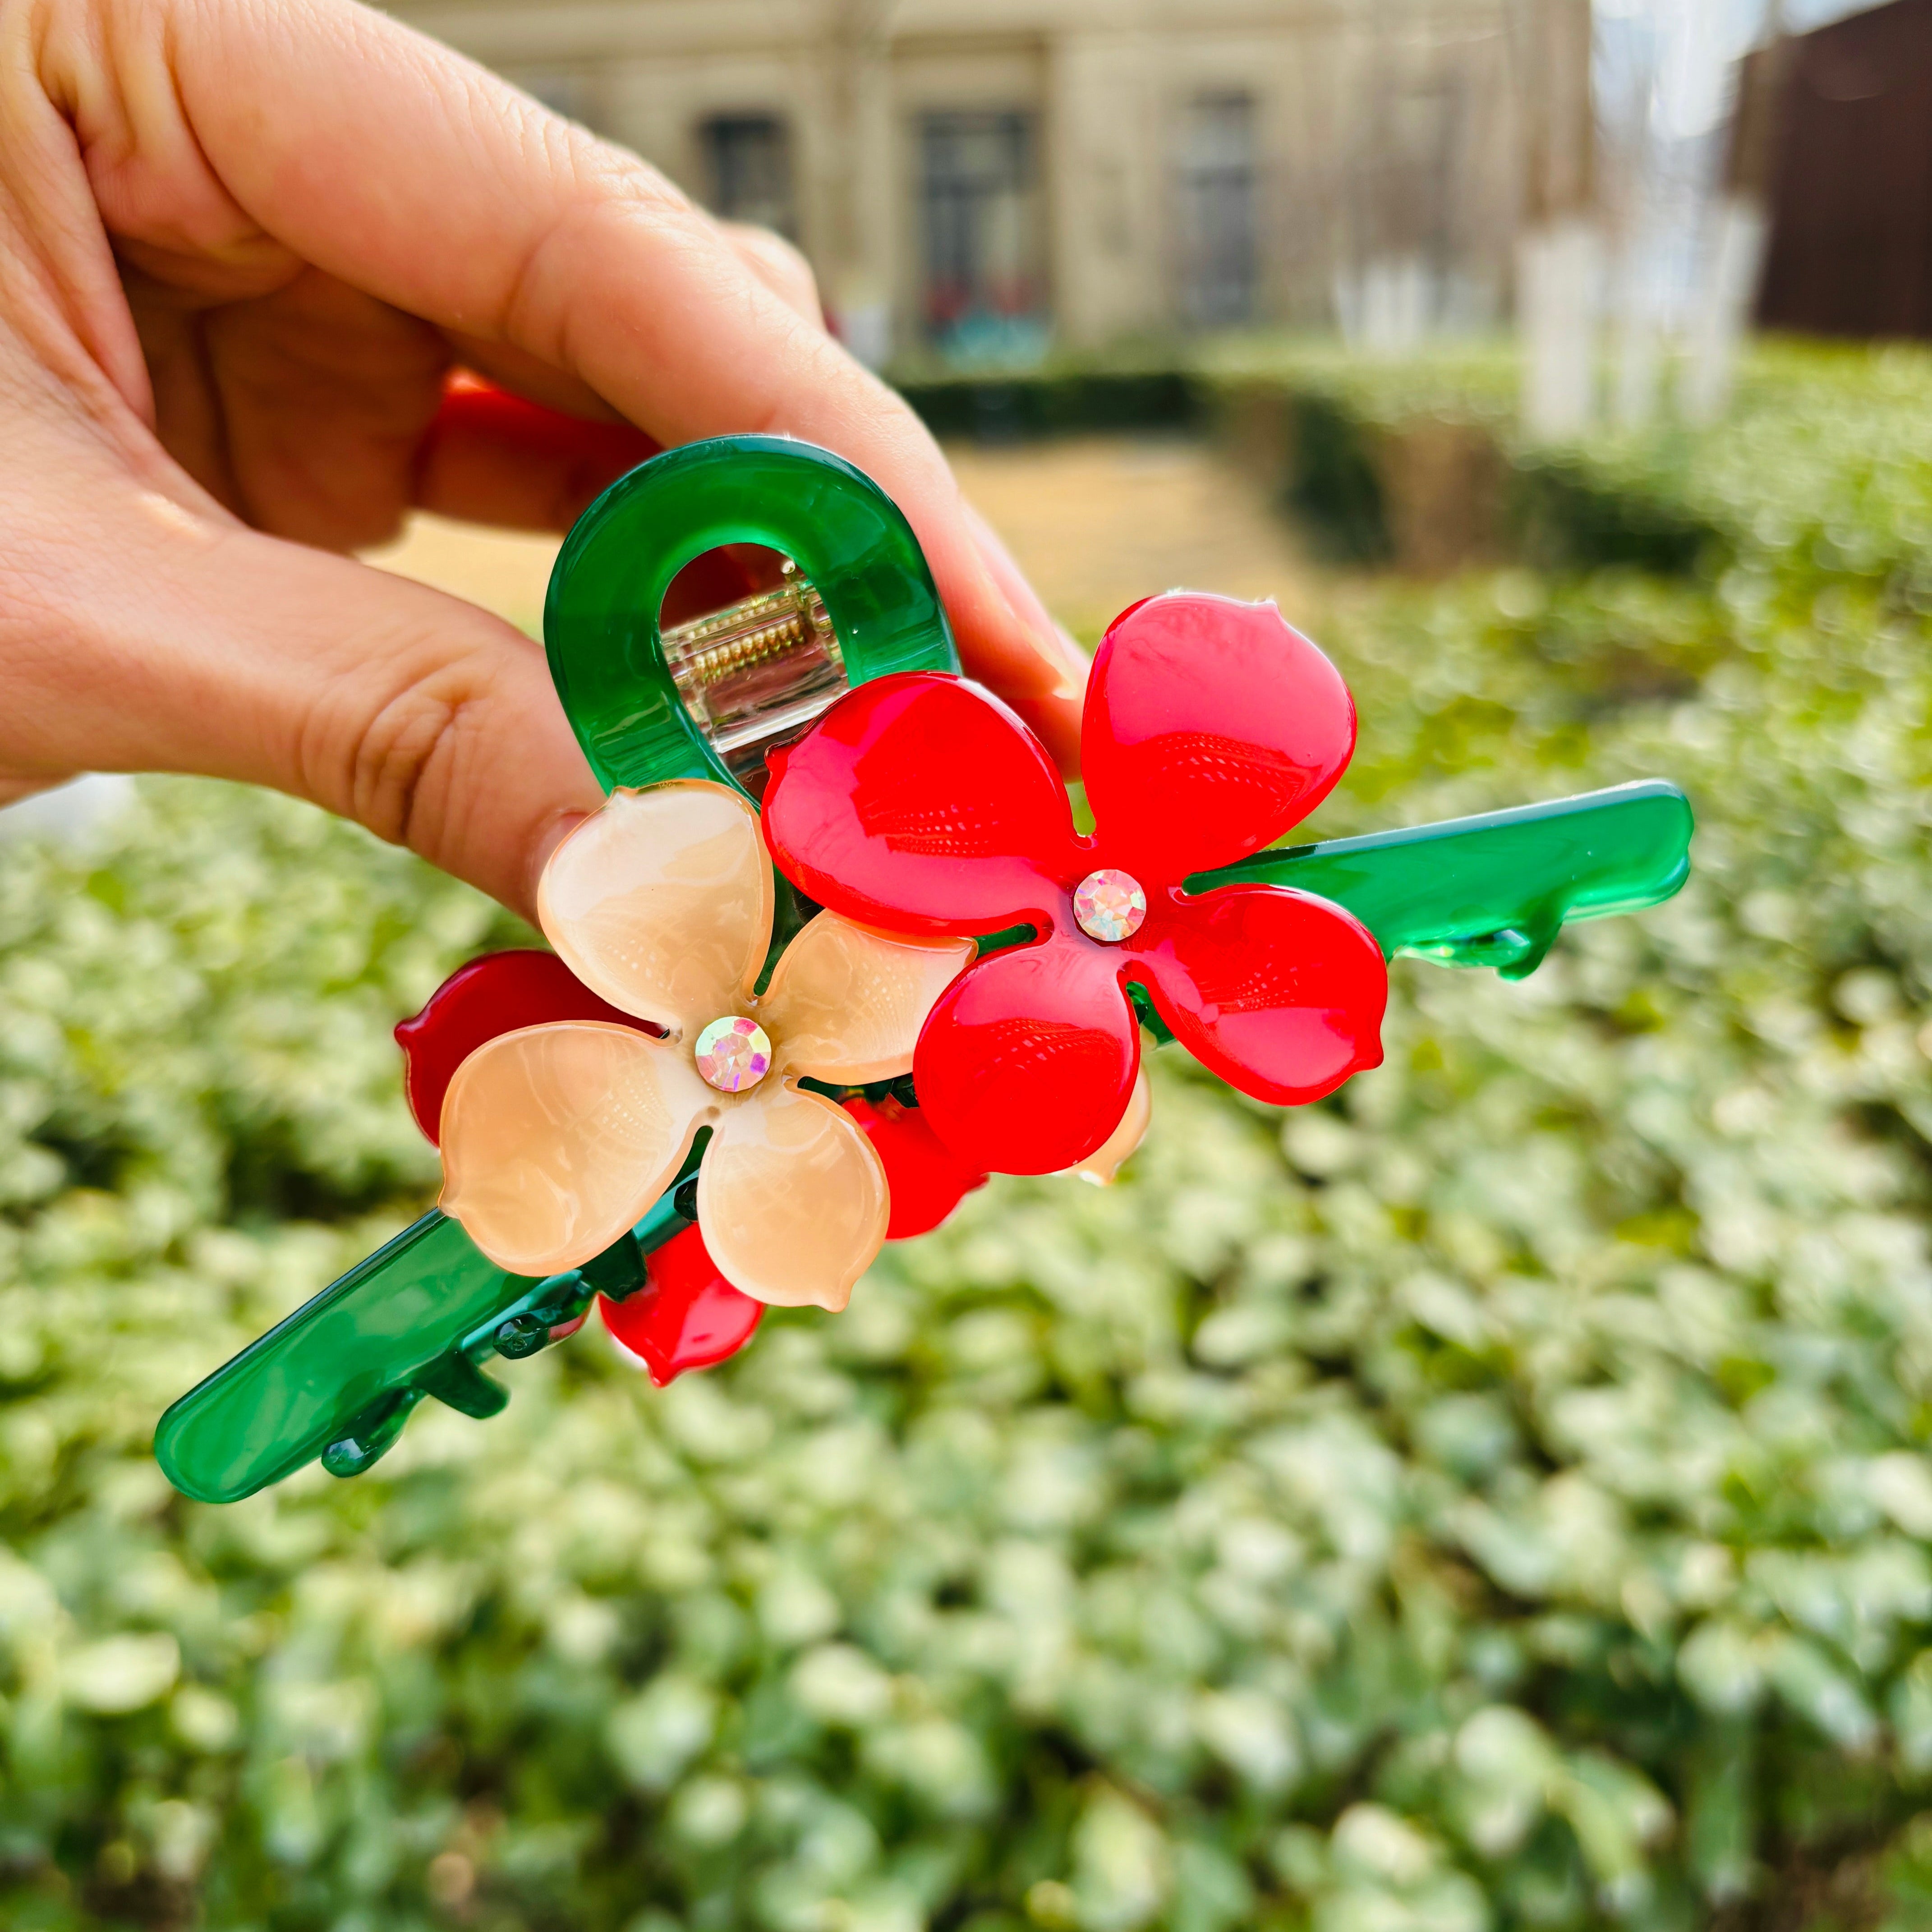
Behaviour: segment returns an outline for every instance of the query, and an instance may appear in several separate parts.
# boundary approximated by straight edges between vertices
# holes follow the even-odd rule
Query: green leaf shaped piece
[[[1562,800],[1397,830],[1267,851],[1187,881],[1192,892],[1247,879],[1306,890],[1342,905],[1367,926],[1388,958],[1405,955],[1455,965],[1495,968],[1505,979],[1522,979],[1538,966],[1564,923],[1640,910],[1668,900],[1688,879],[1694,815],[1684,793],[1665,781],[1651,778]]]

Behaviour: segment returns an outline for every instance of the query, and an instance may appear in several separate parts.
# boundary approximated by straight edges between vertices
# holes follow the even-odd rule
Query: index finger
[[[133,127],[136,166],[179,170],[198,149],[238,229],[252,224],[327,272],[454,333],[506,344],[576,376],[630,422],[665,444],[735,431],[788,433],[836,450],[872,476],[902,507],[921,540],[969,669],[1049,726],[1070,724],[1078,704],[1058,642],[1004,592],[971,528],[942,454],[904,403],[754,274],[710,220],[640,160],[556,116],[486,70],[401,24],[345,0],[309,0],[278,8],[108,0],[122,76],[132,54],[171,68],[171,86],[147,93],[151,112],[178,100],[193,140],[185,144]],[[179,221],[163,216],[154,238],[138,234],[144,208],[167,209],[166,196],[118,196],[118,231],[179,248]]]

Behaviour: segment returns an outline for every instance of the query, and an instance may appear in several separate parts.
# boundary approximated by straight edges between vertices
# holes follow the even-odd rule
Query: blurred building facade
[[[1519,176],[1504,0],[424,0],[396,10],[598,130],[632,146],[714,211],[780,229],[805,249],[842,333],[869,361],[926,348],[964,358],[1023,358],[1052,339],[1082,345],[1187,328],[1258,323],[1327,324],[1389,340],[1496,314],[1507,295]]]

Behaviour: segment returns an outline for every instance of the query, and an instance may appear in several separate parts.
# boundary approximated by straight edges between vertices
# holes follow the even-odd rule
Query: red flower
[[[1084,775],[1096,832],[1076,836],[1064,785],[1043,748],[1010,710],[975,686],[940,674],[905,674],[872,680],[848,694],[793,748],[772,754],[764,826],[776,862],[812,899],[860,923],[904,934],[989,934],[1028,925],[1034,939],[982,956],[946,989],[922,1032],[914,1072],[922,1113],[952,1153],[974,1168],[1042,1173],[1071,1166],[1098,1148],[1123,1116],[1138,1070],[1139,1041],[1127,985],[1142,986],[1171,1030],[1206,1066],[1244,1092],[1276,1104],[1306,1103],[1378,1061],[1387,970],[1372,935],[1340,907],[1299,891],[1250,883],[1190,893],[1191,876],[1245,857],[1280,839],[1328,794],[1352,754],[1355,716],[1347,687],[1324,656],[1267,604],[1177,592],[1130,607],[1102,639],[1089,679],[1082,741]]]

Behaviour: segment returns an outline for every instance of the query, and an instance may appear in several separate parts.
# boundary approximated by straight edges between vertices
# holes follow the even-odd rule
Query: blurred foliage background
[[[1916,353],[1765,351],[1726,427],[1555,450],[1520,445],[1494,357],[1391,367],[1262,343],[1146,391],[1166,419],[1217,426],[1270,494],[1322,512],[1337,553],[1398,566],[1298,586],[1361,706],[1360,752],[1315,830],[1328,836],[1665,774],[1690,792],[1700,819],[1691,886],[1657,913],[1572,929],[1530,981],[1398,964],[1382,1066],[1322,1106],[1286,1114],[1245,1102],[1164,1052],[1151,1138],[1115,1188],[997,1181],[935,1236],[888,1251],[842,1318],[776,1311],[736,1362],[658,1394],[586,1334],[502,1374],[515,1399],[487,1426],[430,1406],[374,1474],[340,1484],[316,1471],[226,1510],[175,1498],[148,1454],[165,1403],[421,1209],[436,1166],[407,1120],[389,1029],[458,962],[518,934],[476,896],[301,806],[207,784],[160,781],[94,844],[0,848],[0,1920],[22,1932],[103,1926],[286,1932],[1483,1932],[1483,1928],[1906,1928],[1932,1920],[1932,362]]]

